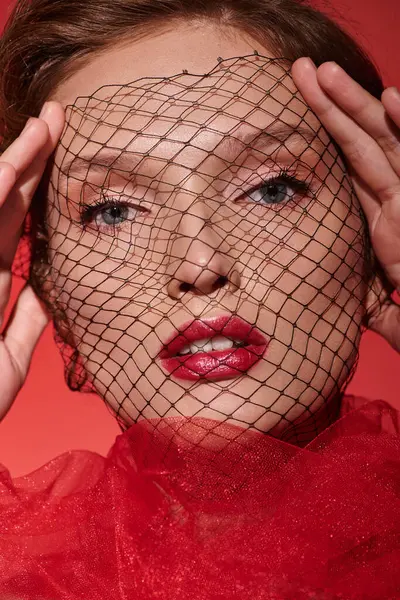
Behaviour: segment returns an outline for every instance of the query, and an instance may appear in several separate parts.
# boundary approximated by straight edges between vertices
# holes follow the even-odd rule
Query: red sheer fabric
[[[376,401],[359,406],[342,417],[304,449],[271,438],[223,424],[211,431],[216,423],[196,419],[138,423],[118,438],[106,459],[86,451],[63,455],[29,476],[12,482],[6,469],[0,473],[0,599],[5,600],[124,600],[129,599],[202,600],[219,599],[264,600],[400,599],[400,414],[384,402]],[[348,408],[362,403],[352,397],[343,404]]]

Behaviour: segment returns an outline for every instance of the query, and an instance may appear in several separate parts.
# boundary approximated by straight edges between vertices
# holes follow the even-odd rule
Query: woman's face
[[[337,151],[318,120],[298,94],[287,67],[256,54],[271,55],[266,49],[238,32],[227,33],[210,26],[183,25],[113,49],[94,58],[60,86],[54,96],[67,107],[67,126],[56,153],[49,189],[48,216],[51,302],[62,311],[94,388],[128,424],[141,417],[196,416],[222,420],[282,436],[297,434],[300,441],[313,437],[333,406],[356,358],[366,285],[363,281],[363,227],[358,205]]]

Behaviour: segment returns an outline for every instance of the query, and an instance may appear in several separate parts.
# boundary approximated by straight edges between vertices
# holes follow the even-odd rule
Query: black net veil
[[[221,60],[206,74],[181,73],[168,77],[148,77],[124,85],[107,85],[67,107],[67,123],[47,175],[36,198],[14,264],[14,272],[26,275],[52,314],[70,389],[97,392],[110,406],[124,429],[139,419],[178,426],[181,417],[197,418],[197,440],[203,440],[212,431],[216,436],[227,423],[235,431],[256,430],[303,446],[338,417],[343,391],[353,373],[369,295],[372,289],[372,258],[365,221],[340,151],[294,86],[288,60],[255,54]]]

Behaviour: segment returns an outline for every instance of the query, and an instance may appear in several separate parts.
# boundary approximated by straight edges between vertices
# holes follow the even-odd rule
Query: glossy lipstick
[[[192,321],[180,327],[179,332],[166,343],[158,356],[161,362],[162,367],[175,378],[193,381],[204,379],[214,381],[229,379],[243,375],[262,358],[268,346],[268,339],[251,324],[236,316],[222,316]],[[223,350],[199,351],[187,354],[179,354],[185,347],[200,340],[215,338],[217,336],[222,336],[238,342],[239,346]]]

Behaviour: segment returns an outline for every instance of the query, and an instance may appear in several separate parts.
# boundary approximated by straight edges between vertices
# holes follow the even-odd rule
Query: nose
[[[167,286],[168,295],[174,299],[180,299],[186,294],[203,296],[213,294],[224,288],[231,293],[240,288],[240,275],[234,260],[230,255],[228,242],[221,235],[212,221],[212,217],[206,204],[200,200],[195,211],[193,211],[193,204],[189,212],[182,214],[178,228],[174,231],[169,263],[169,282]]]

